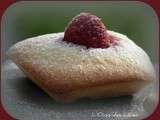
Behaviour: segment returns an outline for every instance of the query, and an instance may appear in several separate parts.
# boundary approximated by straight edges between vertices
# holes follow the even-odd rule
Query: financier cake
[[[65,29],[65,32],[53,33],[35,37],[27,39],[23,41],[19,42],[11,47],[9,51],[10,58],[14,61],[21,70],[36,84],[58,102],[66,103],[74,101],[81,98],[89,98],[93,99],[118,96],[130,95],[138,91],[142,88],[149,83],[154,80],[154,72],[152,64],[149,57],[144,51],[125,35],[112,31],[108,30],[102,22],[100,18],[90,13],[80,13],[79,15],[75,16]]]

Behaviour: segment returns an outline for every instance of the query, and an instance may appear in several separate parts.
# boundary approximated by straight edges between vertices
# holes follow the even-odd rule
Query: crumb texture
[[[116,32],[107,30],[108,34],[117,38],[118,40],[117,45],[111,46],[105,49],[97,48],[91,48],[87,49],[83,46],[70,43],[63,42],[64,33],[56,33],[39,36],[27,39],[14,45],[10,50],[10,54],[11,58],[27,75],[31,76],[30,78],[41,86],[45,88],[46,91],[52,91],[52,94],[65,93],[63,92],[72,91],[78,88],[97,86],[106,84],[111,83],[134,81],[152,81],[154,78],[154,73],[152,65],[150,60],[147,54],[138,46],[126,36]]]

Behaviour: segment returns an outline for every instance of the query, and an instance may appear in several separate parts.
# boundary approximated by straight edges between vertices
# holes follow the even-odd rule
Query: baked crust
[[[60,102],[71,102],[77,99],[85,97],[92,98],[111,97],[116,96],[133,94],[139,90],[149,82],[154,80],[154,71],[148,55],[139,47],[128,38],[121,34],[112,31],[108,31],[108,34],[114,37],[118,40],[118,43],[115,45],[105,49],[95,48],[97,49],[87,49],[83,46],[75,45],[70,43],[66,43],[62,41],[64,33],[49,34],[28,39],[18,43],[13,46],[10,50],[10,57],[28,77],[45,91],[52,97],[56,100]]]

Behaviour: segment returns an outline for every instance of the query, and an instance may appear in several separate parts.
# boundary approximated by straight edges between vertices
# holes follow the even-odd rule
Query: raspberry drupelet
[[[67,42],[72,42],[72,43],[86,46],[88,48],[106,48],[110,46],[114,41],[112,38],[111,40],[107,33],[107,30],[105,26],[102,22],[101,19],[96,16],[89,13],[80,13],[79,15],[75,16],[66,28],[65,31],[64,38],[63,40]]]

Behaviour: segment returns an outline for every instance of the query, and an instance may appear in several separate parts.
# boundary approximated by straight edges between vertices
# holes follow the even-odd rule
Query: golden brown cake
[[[106,31],[109,36],[117,39],[116,45],[111,45],[105,48],[92,48],[94,47],[87,48],[83,45],[78,45],[71,42],[67,42],[63,40],[64,36],[64,32],[48,34],[27,39],[16,44],[10,49],[10,57],[29,78],[41,88],[58,102],[71,102],[76,100],[80,98],[92,98],[94,99],[99,98],[119,96],[132,94],[138,91],[145,86],[149,82],[154,80],[154,72],[153,67],[150,60],[148,56],[144,51],[125,35],[112,31],[108,30]]]

